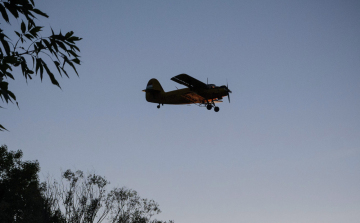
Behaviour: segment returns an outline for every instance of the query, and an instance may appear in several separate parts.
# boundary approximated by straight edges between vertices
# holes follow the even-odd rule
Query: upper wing
[[[178,75],[173,77],[170,79],[178,83],[186,86],[192,89],[196,89],[203,88],[203,89],[207,88],[207,85],[204,83],[186,74],[180,74]]]

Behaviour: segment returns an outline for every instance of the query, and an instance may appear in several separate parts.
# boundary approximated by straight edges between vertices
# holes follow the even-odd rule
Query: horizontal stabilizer
[[[149,92],[151,93],[156,92],[161,92],[161,90],[149,89],[145,89],[141,91],[144,92]]]

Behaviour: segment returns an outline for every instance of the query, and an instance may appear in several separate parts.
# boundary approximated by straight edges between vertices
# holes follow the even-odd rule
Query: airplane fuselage
[[[142,91],[146,93],[146,100],[149,102],[156,103],[158,104],[157,108],[162,107],[159,105],[170,104],[194,104],[203,105],[210,111],[213,107],[215,112],[219,112],[219,107],[216,106],[215,103],[222,102],[221,99],[226,95],[230,101],[229,93],[231,93],[227,86],[223,85],[219,87],[213,84],[206,84],[186,74],[180,74],[170,79],[180,84],[187,86],[187,88],[179,89],[167,92],[164,91],[161,85],[158,80],[154,78],[150,79],[147,85],[145,90]]]
[[[227,92],[226,92],[221,88],[204,89],[193,91],[188,88],[184,88],[176,90],[167,92],[154,92],[146,94],[146,100],[149,102],[163,104],[185,104],[202,103],[202,104],[222,99],[225,96],[227,96]],[[197,96],[201,95],[204,97]]]

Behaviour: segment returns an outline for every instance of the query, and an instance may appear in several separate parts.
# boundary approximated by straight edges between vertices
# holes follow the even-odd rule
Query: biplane
[[[150,79],[146,87],[142,92],[146,92],[146,100],[149,102],[156,103],[158,104],[157,108],[160,108],[160,105],[169,104],[174,104],[178,105],[183,104],[195,104],[201,107],[205,107],[210,111],[214,106],[214,111],[217,112],[221,109],[214,104],[221,102],[223,97],[227,96],[230,104],[230,93],[232,93],[229,89],[227,85],[217,86],[213,84],[206,84],[186,74],[180,74],[170,79],[176,82],[187,87],[188,88],[178,89],[173,91],[165,92],[157,79]]]

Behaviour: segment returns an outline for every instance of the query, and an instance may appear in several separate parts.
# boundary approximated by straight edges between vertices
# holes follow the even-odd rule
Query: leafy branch
[[[15,94],[8,89],[8,82],[5,81],[9,78],[15,80],[13,68],[20,68],[24,78],[27,80],[32,78],[39,73],[41,81],[43,78],[44,70],[49,77],[52,84],[61,88],[55,76],[46,61],[50,59],[61,77],[65,74],[65,76],[69,77],[66,66],[70,66],[75,72],[78,75],[75,65],[80,65],[80,57],[78,54],[81,50],[76,46],[76,42],[82,39],[74,35],[74,31],[69,31],[64,35],[60,32],[57,34],[51,29],[52,34],[47,37],[42,37],[41,34],[43,27],[35,24],[36,15],[48,18],[48,15],[36,8],[33,0],[9,0],[5,1],[0,1],[0,11],[2,16],[6,23],[10,24],[9,14],[13,16],[15,19],[19,20],[21,14],[23,18],[20,25],[20,30],[14,32],[18,38],[14,45],[1,28],[0,31],[0,97],[5,103],[14,102],[18,105]],[[6,130],[1,124],[0,131]],[[32,66],[28,65],[28,61],[32,61]]]

